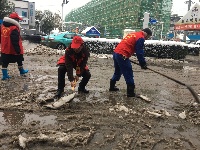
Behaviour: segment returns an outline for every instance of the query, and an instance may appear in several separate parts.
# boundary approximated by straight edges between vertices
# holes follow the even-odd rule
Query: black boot
[[[120,89],[115,86],[116,82],[117,81],[113,81],[111,78],[110,81],[110,86],[109,91],[120,91],[118,90]]]
[[[64,91],[64,89],[58,89],[54,97],[54,98],[58,98],[59,99],[62,95]]]
[[[78,91],[81,92],[85,93],[89,93],[89,91],[88,90],[84,88],[78,87]]]
[[[134,92],[135,88],[135,85],[127,85],[127,97],[135,97],[135,90]]]
[[[79,84],[78,91],[81,92],[85,93],[89,93],[89,91],[85,88],[88,82],[91,77],[91,75],[89,71],[90,70],[86,70],[83,74],[82,77],[83,77],[80,83]]]

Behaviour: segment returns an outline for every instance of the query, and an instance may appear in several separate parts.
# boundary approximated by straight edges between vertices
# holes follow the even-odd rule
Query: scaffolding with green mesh
[[[159,23],[154,24],[155,25],[149,24],[149,26],[154,32],[154,36],[159,39],[161,33],[164,35],[169,31],[170,25],[170,19],[172,3],[172,0],[111,0],[92,0],[83,6],[73,10],[65,16],[65,22],[78,22],[83,24],[79,25],[80,31],[84,29],[89,26],[95,26],[101,33],[101,37],[112,38],[118,38],[123,36],[124,29],[130,29],[138,31],[138,30],[142,29],[144,12],[150,13],[150,18],[155,18]],[[70,23],[72,24],[66,24],[66,30],[70,31],[76,27],[76,24]],[[163,22],[163,30],[161,31],[161,25],[159,22]]]

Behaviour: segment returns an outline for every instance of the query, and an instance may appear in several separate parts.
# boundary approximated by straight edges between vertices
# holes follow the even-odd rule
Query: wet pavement
[[[34,114],[30,114],[22,112],[19,112],[6,110],[2,112],[0,112],[0,123],[1,121],[0,128],[0,132],[1,132],[5,129],[9,129],[13,128],[16,129],[23,125],[27,125],[27,124],[36,122],[39,123],[40,126],[50,125],[54,125],[56,122],[56,116],[52,115],[45,116],[41,116]]]
[[[57,110],[48,109],[43,107],[42,102],[53,97],[57,88],[57,70],[56,63],[60,55],[44,55],[29,54],[25,55],[24,67],[30,70],[26,77],[19,76],[16,64],[9,65],[9,74],[13,77],[7,81],[0,81],[1,90],[0,91],[1,96],[0,99],[1,104],[0,109],[0,132],[0,149],[18,149],[21,147],[19,142],[22,136],[26,144],[25,148],[30,149],[46,149],[50,150],[59,149],[93,149],[97,150],[124,149],[142,149],[146,150],[153,149],[157,150],[164,149],[199,149],[200,133],[200,106],[196,104],[193,96],[187,88],[149,70],[141,70],[139,66],[133,64],[134,75],[136,86],[136,92],[149,98],[152,102],[147,102],[139,98],[126,98],[126,85],[123,76],[117,84],[120,89],[120,92],[109,92],[109,81],[113,73],[113,60],[110,58],[97,58],[96,55],[92,55],[88,64],[92,75],[91,79],[87,86],[90,92],[89,94],[83,94],[77,93],[72,102]],[[200,70],[200,56],[188,56],[185,60],[180,62],[172,60],[147,58],[149,66],[149,68],[160,72],[176,79],[191,86],[197,94],[200,94],[200,84],[199,80]],[[65,95],[71,94],[70,84],[66,77]],[[186,118],[182,119],[179,115],[185,111]],[[33,48],[36,46],[27,44],[27,47]]]

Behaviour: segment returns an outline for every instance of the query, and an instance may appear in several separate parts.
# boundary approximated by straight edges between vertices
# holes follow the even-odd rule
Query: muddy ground
[[[139,66],[133,65],[136,87],[136,92],[149,98],[152,102],[147,102],[139,98],[126,98],[126,86],[123,76],[117,84],[121,91],[117,92],[108,92],[109,80],[113,73],[113,62],[112,58],[99,58],[95,55],[91,56],[88,63],[92,76],[90,81],[87,86],[90,92],[89,94],[84,94],[76,93],[74,100],[57,110],[48,109],[44,107],[43,101],[53,97],[57,88],[57,69],[56,64],[57,60],[61,54],[33,54],[26,52],[24,64],[24,68],[30,70],[26,77],[20,76],[16,64],[11,64],[8,69],[12,78],[6,81],[0,81],[0,150],[16,150],[20,149],[35,150],[52,150],[71,149],[110,150],[159,150],[163,149],[170,150],[178,149],[183,150],[193,149],[197,150],[200,149],[200,108],[191,93],[187,88],[149,70],[141,70]],[[172,60],[147,58],[148,62],[150,68],[165,74],[191,86],[197,94],[200,94],[200,56],[188,56],[184,61],[176,61]],[[65,90],[65,96],[72,92],[67,80]],[[27,44],[24,46],[28,49],[37,46],[32,44]],[[178,114],[184,114],[185,111],[186,116]],[[21,142],[19,145],[19,138]]]

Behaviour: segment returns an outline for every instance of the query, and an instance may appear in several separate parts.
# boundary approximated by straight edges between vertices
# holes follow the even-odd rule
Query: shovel
[[[44,106],[48,108],[57,109],[64,105],[66,103],[68,103],[72,101],[76,93],[75,91],[75,87],[72,87],[72,89],[73,93],[66,96],[62,97],[57,101],[52,104],[44,105]],[[75,79],[75,83],[76,85],[76,81]]]

